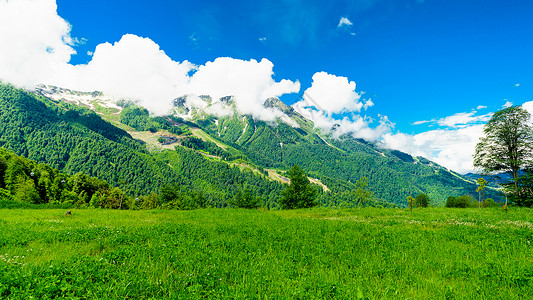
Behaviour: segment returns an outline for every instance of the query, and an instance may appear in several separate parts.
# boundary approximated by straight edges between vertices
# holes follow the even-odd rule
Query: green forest
[[[0,84],[0,145],[5,157],[2,163],[5,167],[1,197],[21,202],[24,191],[32,194],[24,202],[35,204],[52,203],[68,203],[79,206],[119,208],[147,208],[162,207],[183,209],[237,206],[245,198],[269,209],[277,209],[283,206],[280,202],[287,185],[268,177],[268,170],[274,170],[287,177],[287,171],[297,165],[310,177],[320,181],[328,190],[313,184],[314,204],[329,207],[379,206],[384,207],[408,207],[408,196],[428,195],[432,205],[444,205],[447,198],[476,193],[477,184],[420,157],[413,157],[403,152],[380,148],[368,142],[347,137],[336,139],[320,136],[306,120],[293,114],[300,127],[292,127],[280,121],[274,126],[247,116],[234,115],[218,119],[206,115],[191,122],[174,116],[151,116],[147,110],[132,103],[123,102],[118,121],[135,131],[173,134],[179,141],[172,150],[153,150],[142,141],[134,139],[127,131],[106,120],[105,116],[88,108],[61,101],[57,101],[5,84]],[[202,130],[210,135],[210,140],[193,135],[191,130]],[[13,161],[23,161],[24,168],[15,175]],[[493,188],[487,188],[486,195],[495,199],[502,199]],[[65,181],[63,185],[53,185],[54,180]]]

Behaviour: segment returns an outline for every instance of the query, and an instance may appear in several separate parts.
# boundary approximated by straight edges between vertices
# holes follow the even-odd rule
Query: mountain
[[[126,191],[132,194],[146,194],[160,191],[164,186],[177,184],[191,190],[204,191],[214,206],[225,206],[238,189],[247,186],[270,207],[275,207],[283,182],[287,182],[285,172],[296,163],[309,173],[310,178],[322,191],[318,199],[321,204],[331,206],[352,206],[357,204],[353,192],[357,187],[357,182],[364,177],[368,178],[368,188],[375,194],[375,205],[406,205],[406,197],[411,194],[426,193],[434,200],[433,204],[443,204],[448,196],[456,196],[475,192],[476,186],[473,181],[421,157],[413,157],[409,154],[385,148],[378,144],[344,135],[325,134],[314,127],[314,123],[274,97],[265,101],[263,109],[273,117],[266,121],[251,115],[240,113],[232,96],[214,100],[208,96],[175,98],[173,113],[167,116],[151,116],[147,110],[130,101],[115,101],[98,92],[86,93],[42,85],[33,94],[2,84],[0,92],[2,113],[0,117],[0,145],[32,159],[48,163],[68,173],[82,172],[104,179],[113,184],[128,183]]]
[[[473,173],[468,173],[463,175],[464,177],[474,181],[478,180],[480,178],[484,178],[490,186],[497,187],[500,185],[508,183],[513,182],[513,177],[511,172],[509,171],[491,175],[484,175]],[[526,170],[519,170],[518,173],[518,177],[521,177],[526,175],[527,174]]]
[[[0,146],[32,160],[43,163],[69,174],[74,174],[79,172],[105,180],[114,186],[120,186],[127,193],[134,197],[154,193],[161,193],[164,187],[170,186],[184,194],[198,193],[210,205],[218,207],[226,206],[238,190],[245,186],[262,199],[267,206],[275,205],[282,186],[279,182],[266,180],[263,175],[250,171],[213,159],[208,159],[196,151],[183,147],[167,151],[152,149],[145,142],[135,139],[125,130],[128,126],[117,127],[118,121],[117,107],[95,106],[97,113],[86,107],[37,95],[41,92],[31,93],[2,83],[0,87]],[[102,114],[107,114],[111,122],[102,119]],[[175,127],[168,122],[164,124],[169,128]]]
[[[236,111],[226,116],[215,116],[199,112],[187,116],[213,137],[241,151],[256,164],[269,168],[285,170],[297,163],[318,179],[335,192],[340,193],[354,188],[354,183],[359,179],[366,176],[369,180],[369,187],[380,199],[404,206],[408,194],[426,193],[438,204],[442,204],[448,196],[475,193],[476,187],[474,182],[460,175],[422,157],[415,157],[397,150],[386,149],[377,143],[373,143],[345,135],[338,138],[323,134],[314,128],[313,123],[277,99],[269,99],[264,105],[278,109],[285,114],[274,123],[259,121],[247,115],[240,114]],[[290,118],[290,122],[284,121]]]

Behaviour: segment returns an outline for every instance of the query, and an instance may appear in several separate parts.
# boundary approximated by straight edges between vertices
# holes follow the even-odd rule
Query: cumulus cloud
[[[320,128],[324,133],[329,134],[334,138],[337,138],[343,135],[349,135],[357,138],[361,138],[370,141],[378,141],[386,133],[390,131],[394,124],[388,120],[386,116],[379,115],[379,124],[375,127],[369,126],[374,122],[371,118],[353,114],[350,117],[346,116],[340,119],[337,119],[327,114],[325,111],[319,110],[313,107],[307,107],[301,102],[293,104],[293,108],[299,113],[305,117],[313,121],[316,128]]]
[[[533,101],[530,101],[526,102],[521,106],[529,112],[532,116],[530,120],[533,124]]]
[[[457,128],[462,127],[466,127],[472,124],[483,122],[487,122],[492,115],[491,113],[478,116],[475,116],[476,111],[465,113],[458,113],[448,117],[442,118],[437,121],[438,125],[448,127],[453,127]]]
[[[473,156],[475,147],[483,133],[483,124],[491,119],[492,113],[477,115],[477,111],[458,113],[443,118],[413,122],[413,125],[419,125],[428,123],[440,126],[441,128],[424,132],[417,134],[393,133],[385,133],[382,140],[386,147],[403,151],[415,156],[422,156],[450,169],[460,173],[473,172]],[[478,110],[485,107],[478,106]]]
[[[118,98],[134,98],[154,113],[159,114],[167,113],[174,98],[185,95],[210,95],[214,98],[234,95],[239,109],[256,117],[272,120],[276,113],[263,109],[261,105],[267,98],[300,91],[299,81],[282,80],[277,83],[273,78],[273,64],[265,58],[259,62],[253,60],[247,61],[229,58],[220,58],[201,66],[196,66],[186,61],[180,62],[174,61],[152,40],[129,34],[124,35],[118,42],[99,44],[94,51],[89,51],[92,60],[84,65],[75,65],[69,64],[71,56],[76,53],[74,49],[77,39],[70,37],[71,26],[57,14],[57,6],[54,0],[33,1],[29,0],[6,1],[0,0],[0,70],[0,79],[28,88],[40,83],[55,85],[78,90],[98,90]],[[191,40],[196,40],[195,36],[191,34]]]
[[[72,75],[58,80],[59,85],[82,90],[101,90],[112,96],[139,99],[142,105],[157,114],[165,114],[171,107],[171,100],[186,91],[189,80],[188,73],[196,67],[188,62],[175,62],[164,53],[155,42],[149,39],[127,34],[122,37],[120,41],[113,44],[105,43],[98,45],[93,53],[92,60],[86,65],[69,66]]]
[[[349,19],[345,17],[341,17],[337,27],[339,28],[345,26],[352,26],[353,24]]]
[[[70,60],[71,55],[76,53],[73,47],[75,43],[70,36],[71,26],[63,19],[57,15],[57,6],[54,0],[33,1],[29,0],[8,1],[1,0],[0,7],[0,78],[25,87],[32,87],[34,83],[41,82],[52,74],[63,73],[63,68]]]
[[[358,114],[362,109],[366,109],[375,105],[371,99],[365,100],[361,100],[361,95],[355,91],[356,87],[356,82],[349,81],[347,77],[333,75],[325,72],[317,72],[312,77],[313,81],[311,87],[304,92],[302,100],[297,102],[292,105],[295,110],[315,123],[315,127],[319,128],[335,137],[346,134],[372,141],[378,140],[384,133],[389,131],[394,125],[384,116],[380,116],[379,125],[374,128],[370,126],[373,122],[372,118],[365,117]],[[335,117],[336,114],[346,114],[339,119]]]
[[[333,75],[325,72],[319,72],[314,74],[312,78],[313,80],[311,87],[305,90],[303,102],[307,107],[314,107],[329,114],[335,113],[352,112],[359,112],[365,104],[360,101],[361,95],[356,92],[356,83],[353,81],[349,81],[347,77]],[[374,103],[370,102],[368,106],[370,106]]]
[[[297,93],[300,89],[300,83],[284,79],[278,82],[273,79],[273,63],[266,59],[263,59],[259,62],[252,60],[247,61],[226,57],[220,57],[199,67],[197,71],[192,75],[188,88],[188,93],[199,95],[209,95],[214,99],[218,99],[222,97],[230,95],[234,97],[237,106],[240,112],[246,114],[250,114],[257,118],[265,120],[273,120],[276,116],[272,110],[264,108],[263,104],[269,97],[277,97],[287,93]]]
[[[428,131],[413,135],[402,133],[384,133],[382,141],[386,147],[403,151],[415,156],[422,156],[450,169],[460,173],[475,172],[473,165],[473,156],[475,151],[475,147],[483,133],[484,123],[490,120],[492,113],[479,116],[474,116],[475,112],[470,113],[460,113],[438,120],[444,128]],[[522,107],[533,115],[533,101],[523,103]],[[431,121],[418,121],[421,122],[433,122]],[[533,122],[533,118],[529,121]]]
[[[483,125],[475,125],[457,129],[443,129],[433,130],[413,135],[402,133],[386,133],[383,137],[383,142],[386,147],[403,151],[415,156],[421,156],[426,158],[450,169],[460,173],[465,173],[474,171],[473,164],[473,155],[475,150],[475,146],[483,134]]]

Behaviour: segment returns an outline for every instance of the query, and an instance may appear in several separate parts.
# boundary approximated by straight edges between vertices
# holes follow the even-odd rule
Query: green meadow
[[[193,298],[252,299],[533,299],[533,218],[531,209],[511,209],[507,215],[500,209],[457,209],[435,208],[409,210],[368,208],[339,210],[317,208],[308,210],[274,211],[230,209],[127,211],[88,209],[72,210],[72,216],[64,215],[65,210],[43,209],[0,209],[0,299],[49,299],[53,298],[86,299],[175,299]]]

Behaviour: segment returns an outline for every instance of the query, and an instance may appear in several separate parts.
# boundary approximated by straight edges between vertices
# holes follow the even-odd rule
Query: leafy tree
[[[288,175],[290,180],[290,184],[285,186],[287,187],[282,191],[282,196],[280,200],[280,204],[282,209],[288,209],[307,208],[316,205],[315,201],[317,193],[315,189],[312,186],[308,178],[306,173],[296,164],[288,171]]]
[[[373,192],[367,189],[368,185],[368,178],[366,177],[361,177],[363,178],[358,179],[355,184],[357,188],[354,192],[356,198],[358,202],[364,206],[365,206],[372,200],[373,196]]]
[[[485,135],[476,146],[474,158],[474,166],[481,169],[484,173],[491,174],[489,173],[510,171],[512,174],[515,190],[518,191],[518,173],[520,169],[528,167],[532,165],[533,161],[532,153],[533,149],[533,128],[530,122],[531,115],[523,108],[519,106],[512,106],[496,112],[485,126],[484,131]]]
[[[89,202],[89,207],[95,208],[99,208],[101,205],[101,196],[96,193],[94,193]]]
[[[445,207],[455,207],[456,197],[450,196],[447,199],[446,204],[445,202]]]
[[[488,198],[484,200],[482,205],[483,205],[484,208],[497,207],[498,207],[498,205],[492,198]]]
[[[32,180],[29,179],[16,185],[15,192],[15,200],[19,201],[20,202],[25,202],[35,204],[39,203],[40,199],[39,195],[36,189]]]
[[[157,194],[153,193],[147,196],[142,196],[138,198],[140,203],[138,203],[142,209],[154,209],[158,207],[159,203],[159,199]]]
[[[472,207],[472,202],[474,198],[472,196],[468,195],[461,195],[463,196],[454,197],[452,196],[448,197],[445,207],[454,208],[465,208]]]
[[[431,200],[427,194],[421,193],[415,197],[416,205],[418,207],[428,207],[431,201]]]

